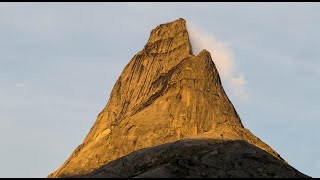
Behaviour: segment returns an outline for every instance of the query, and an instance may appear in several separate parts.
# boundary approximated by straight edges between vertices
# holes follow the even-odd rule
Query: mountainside
[[[108,163],[130,153],[141,149],[155,146],[185,138],[194,138],[198,139],[207,138],[225,141],[244,141],[267,152],[280,162],[285,164],[284,160],[269,146],[254,135],[244,127],[235,109],[223,89],[218,72],[208,51],[204,50],[197,55],[193,55],[185,20],[179,19],[172,22],[160,25],[151,31],[150,37],[144,48],[133,57],[116,82],[111,93],[110,98],[106,106],[98,116],[96,121],[81,145],[79,145],[61,167],[48,176],[51,177],[81,176],[89,174]]]
[[[211,139],[185,139],[148,148],[136,151],[109,163],[90,173],[80,177],[93,178],[99,178],[103,177],[108,178],[150,178],[154,177],[161,178],[221,178],[225,177],[236,178],[248,178],[252,177],[263,178],[303,178],[307,177],[289,165],[278,159],[266,152],[254,146],[249,144],[245,141],[238,140],[234,141],[229,141],[215,140]]]

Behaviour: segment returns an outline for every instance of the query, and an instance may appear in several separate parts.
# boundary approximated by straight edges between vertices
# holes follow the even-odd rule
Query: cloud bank
[[[193,24],[189,24],[187,26],[191,43],[193,52],[196,56],[201,50],[205,49],[210,52],[213,60],[219,72],[221,78],[223,82],[226,82],[227,87],[229,87],[234,95],[241,100],[248,100],[248,94],[245,87],[246,83],[244,75],[236,72],[236,64],[235,66],[233,55],[230,49],[226,43],[218,40],[213,34],[203,31]]]

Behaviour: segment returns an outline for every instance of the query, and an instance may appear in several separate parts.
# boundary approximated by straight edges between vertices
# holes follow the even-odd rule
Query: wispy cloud
[[[242,73],[236,72],[236,66],[234,61],[233,54],[227,43],[219,40],[211,33],[206,32],[193,24],[188,23],[188,30],[194,54],[198,54],[201,50],[205,49],[209,51],[222,79],[222,81],[225,81],[227,86],[230,87],[234,95],[241,100],[248,100],[248,94],[246,90],[246,81],[244,76]]]

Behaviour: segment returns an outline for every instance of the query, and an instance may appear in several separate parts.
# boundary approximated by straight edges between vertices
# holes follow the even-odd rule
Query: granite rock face
[[[136,151],[109,163],[90,173],[80,177],[93,178],[156,178],[225,178],[309,178],[289,165],[278,159],[266,152],[242,140],[228,141],[209,139],[185,139],[169,143]]]
[[[114,86],[107,105],[98,116],[96,121],[81,145],[79,145],[61,167],[49,175],[49,177],[60,177],[84,175],[89,173],[110,162],[137,150],[179,140],[185,138],[207,138],[225,140],[243,140],[267,152],[282,162],[284,160],[273,149],[254,135],[244,127],[234,107],[228,98],[222,86],[218,71],[214,63],[214,53],[212,58],[208,51],[204,50],[197,55],[193,55],[185,20],[179,19],[172,22],[160,25],[151,31],[150,38],[142,50],[136,54],[126,66]]]

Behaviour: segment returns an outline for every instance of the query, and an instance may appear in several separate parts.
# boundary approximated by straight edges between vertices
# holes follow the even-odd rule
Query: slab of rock
[[[207,139],[186,139],[164,144],[154,147],[147,148],[136,151],[109,163],[86,175],[79,177],[94,178],[169,178],[257,178],[309,178],[286,163],[278,159],[266,152],[242,140],[230,141]]]
[[[151,31],[150,38],[142,50],[135,55],[124,69],[114,86],[107,105],[98,116],[93,126],[81,145],[79,145],[61,167],[49,175],[49,177],[63,177],[89,174],[100,167],[110,162],[137,150],[179,140],[185,138],[207,138],[227,140],[243,140],[269,153],[280,161],[285,163],[278,153],[244,127],[234,107],[228,98],[222,86],[218,71],[214,63],[215,57],[213,53],[213,60],[209,51],[203,50],[197,55],[193,55],[185,20],[179,19],[172,22],[160,25]],[[165,172],[168,165],[161,166],[159,171],[151,171],[154,173]]]

